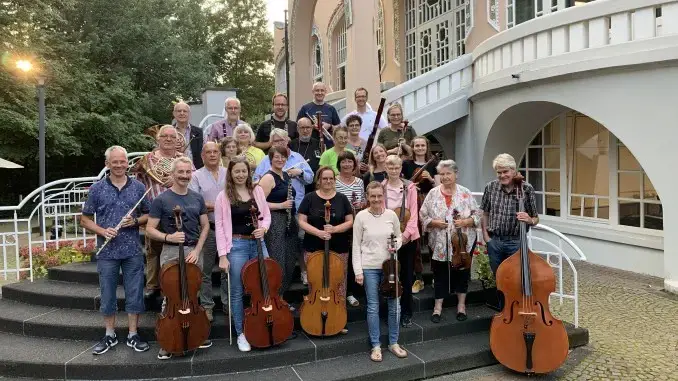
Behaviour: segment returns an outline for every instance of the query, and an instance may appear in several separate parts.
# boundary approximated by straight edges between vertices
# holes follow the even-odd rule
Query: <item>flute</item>
[[[150,191],[152,188],[149,187],[143,195],[131,209],[127,212],[116,226],[115,228],[116,232],[119,230],[125,218],[130,216],[131,214],[139,205]],[[95,254],[97,257],[104,248],[112,239],[113,238],[107,238],[104,243]]]

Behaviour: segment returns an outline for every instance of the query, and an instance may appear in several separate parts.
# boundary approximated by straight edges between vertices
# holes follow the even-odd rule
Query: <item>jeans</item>
[[[363,269],[364,283],[367,302],[367,320],[370,343],[373,348],[381,345],[380,338],[379,299],[380,301],[379,286],[383,277],[383,273],[381,269]],[[389,341],[389,345],[397,344],[399,335],[399,325],[398,316],[400,308],[399,300],[392,298],[387,298]]]
[[[200,304],[206,309],[213,309],[215,304],[213,297],[212,272],[216,261],[218,263],[218,256],[216,244],[215,231],[210,229],[202,251],[203,267],[203,273],[202,284],[200,292]],[[221,274],[221,283],[220,287],[221,291],[221,300],[225,310],[227,309],[228,293],[227,274],[222,271]]]
[[[517,251],[520,245],[520,240],[511,239],[503,240],[498,237],[492,237],[487,243],[487,251],[492,272],[496,280],[496,272],[501,263]]]
[[[241,277],[242,268],[249,260],[257,258],[257,248],[255,240],[234,238],[231,250],[227,257],[230,263],[229,274],[231,281],[231,289],[229,293],[231,304],[231,316],[234,322],[235,328],[237,335],[243,333],[244,310],[243,301],[244,289]],[[266,246],[262,240],[262,249],[264,257],[268,257]]]
[[[117,299],[116,292],[120,270],[122,267],[123,283],[125,294],[125,311],[129,314],[141,314],[145,311],[143,291],[144,287],[144,257],[141,255],[136,255],[129,258],[120,260],[110,259],[97,259],[97,270],[99,275],[99,279],[101,296],[100,298],[101,302],[100,311],[105,316],[110,316],[115,315],[117,308]]]

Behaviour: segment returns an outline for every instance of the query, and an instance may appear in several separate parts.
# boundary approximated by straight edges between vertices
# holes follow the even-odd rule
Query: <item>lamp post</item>
[[[39,114],[39,185],[42,186],[46,183],[46,167],[45,158],[46,154],[45,139],[45,78],[39,74],[37,76],[37,90]],[[33,70],[33,64],[27,60],[16,60],[16,67],[25,74],[27,74]]]

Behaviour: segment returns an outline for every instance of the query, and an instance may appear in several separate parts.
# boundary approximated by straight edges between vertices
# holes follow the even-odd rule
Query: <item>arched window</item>
[[[311,55],[313,82],[323,82],[323,60],[322,43],[318,32],[317,27],[314,26],[312,30],[312,44]]]
[[[377,45],[377,54],[379,69],[380,71],[384,69],[385,63],[384,54],[385,50],[384,31],[384,17],[383,4],[381,0],[380,0],[378,5],[378,9],[377,16],[378,26],[376,35]]]
[[[337,22],[334,34],[334,43],[336,47],[336,60],[335,89],[336,91],[345,89],[345,84],[347,49],[346,20],[344,16]]]
[[[276,72],[276,92],[286,93],[287,89],[287,79],[286,74],[285,57],[283,56],[277,67]]]
[[[559,116],[546,125],[533,139],[521,160],[519,168],[526,176],[528,182],[534,186],[537,197],[538,213],[571,219],[603,222],[613,226],[629,226],[639,228],[663,230],[663,212],[661,202],[652,183],[630,150],[602,125],[585,115],[571,111]]]

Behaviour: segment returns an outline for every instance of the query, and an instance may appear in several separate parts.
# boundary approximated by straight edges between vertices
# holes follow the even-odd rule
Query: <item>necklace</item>
[[[381,211],[382,212],[378,213],[373,212],[371,208],[368,208],[368,212],[376,218],[380,217],[384,212],[385,209],[381,209]]]
[[[311,144],[310,145],[311,141],[310,139],[306,146],[306,148],[303,154],[303,158],[307,160],[308,162],[308,157],[307,159],[306,155]],[[299,138],[298,143],[298,147],[297,152],[301,153],[300,151],[300,147],[302,140],[301,142],[301,138]]]

